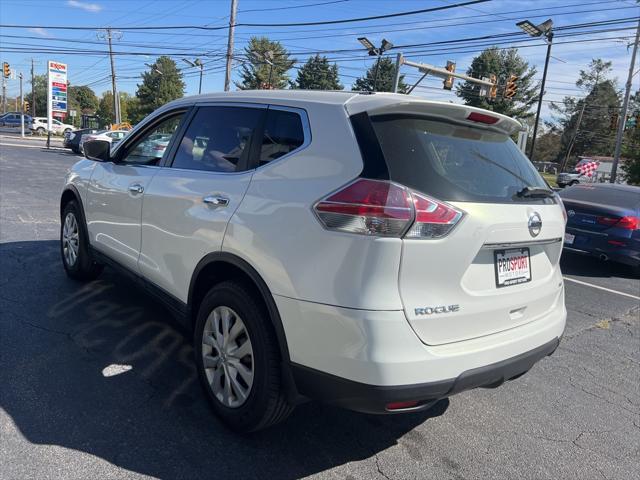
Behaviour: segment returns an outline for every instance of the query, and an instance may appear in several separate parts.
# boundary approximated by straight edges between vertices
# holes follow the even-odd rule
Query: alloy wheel
[[[75,216],[72,212],[68,212],[65,218],[62,235],[62,244],[64,257],[66,262],[69,267],[73,266],[77,260],[79,248],[79,233],[78,224]]]
[[[225,406],[231,408],[238,408],[246,402],[252,387],[254,375],[254,356],[250,338],[245,325],[240,316],[231,308],[224,306],[218,306],[209,315],[204,326],[202,338],[202,356],[205,373],[213,395]]]

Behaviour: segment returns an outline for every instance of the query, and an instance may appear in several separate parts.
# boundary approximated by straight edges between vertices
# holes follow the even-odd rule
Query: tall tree
[[[96,115],[99,117],[101,126],[107,126],[115,122],[115,118],[113,110],[113,95],[111,91],[105,91],[99,101],[98,109],[96,111]],[[120,93],[121,103],[120,101],[121,119],[123,121],[128,121],[127,103],[127,99],[131,97],[129,94],[124,93]]]
[[[70,107],[79,110],[83,113],[89,113],[93,112],[97,109],[99,101],[94,91],[89,86],[77,86],[71,85],[68,90],[68,96]]]
[[[629,184],[636,185],[640,185],[640,121],[640,90],[638,90],[635,95],[631,97],[629,109],[630,115],[636,120],[634,125],[630,125],[626,132],[623,145],[622,156],[625,160],[621,167],[622,176]]]
[[[341,90],[344,88],[339,81],[338,68],[336,64],[331,65],[327,57],[317,54],[309,59],[298,71],[296,80],[292,84],[292,88],[312,90]]]
[[[47,75],[34,75],[34,87],[36,100],[35,104],[36,110],[36,116],[43,117],[47,116]],[[33,101],[30,87],[25,95],[25,100],[29,101],[29,105],[33,105]]]
[[[383,57],[376,60],[376,62],[369,68],[365,74],[354,82],[352,89],[358,91],[374,91],[374,83],[375,85],[375,90],[381,92],[392,92],[394,84],[396,69],[395,63],[388,57]],[[404,81],[404,75],[400,75],[398,87],[398,92],[403,93],[407,91],[407,85]],[[378,64],[377,80],[376,79],[376,67]]]
[[[269,88],[276,89],[283,89],[287,87],[289,83],[288,71],[295,64],[296,60],[289,57],[289,54],[279,41],[270,41],[267,37],[251,37],[248,44],[244,49],[247,62],[242,65],[240,75],[242,81],[234,83],[240,90]]]
[[[599,59],[593,59],[587,70],[581,70],[576,85],[584,91],[585,97],[578,100],[573,97],[565,97],[562,102],[551,104],[551,110],[559,128],[562,132],[560,158],[561,162],[565,157],[571,146],[571,152],[568,165],[574,165],[578,156],[587,155],[598,155],[613,156],[615,141],[615,120],[620,112],[620,98],[615,79],[609,78],[611,71],[611,62],[604,62]],[[584,106],[584,110],[580,124],[577,123]]]
[[[142,72],[142,83],[138,85],[136,96],[139,100],[139,114],[145,116],[161,106],[173,100],[184,96],[185,84],[174,60],[167,56],[161,56],[150,66],[149,71]],[[126,118],[122,114],[121,118]]]
[[[464,100],[465,104],[486,109],[520,119],[525,119],[534,115],[531,107],[538,101],[539,89],[533,78],[536,73],[535,67],[531,67],[518,53],[517,49],[500,49],[496,46],[486,49],[473,59],[471,65],[467,70],[466,74],[475,78],[490,77],[491,73],[497,76],[499,86],[504,87],[510,75],[514,75],[518,77],[516,81],[516,95],[511,99],[505,99],[502,94],[502,88],[498,88],[498,94],[496,98],[490,101],[484,96],[480,96],[480,86],[476,84],[466,81],[457,87],[456,94]]]

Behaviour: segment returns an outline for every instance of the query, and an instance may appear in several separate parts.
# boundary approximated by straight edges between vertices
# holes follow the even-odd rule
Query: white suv
[[[69,171],[61,200],[61,252],[66,273],[76,279],[93,279],[106,264],[130,273],[192,329],[196,364],[206,395],[218,416],[239,432],[261,429],[285,418],[296,403],[310,398],[370,414],[425,410],[442,398],[473,387],[494,387],[521,375],[556,349],[565,326],[564,289],[559,263],[565,226],[562,204],[509,137],[522,126],[508,117],[466,106],[427,101],[405,95],[299,91],[246,91],[184,98],[168,104],[148,117],[111,151],[106,141],[86,142],[84,159]]]
[[[46,134],[48,126],[48,119],[45,117],[34,117],[32,122],[29,127],[35,134],[42,135]],[[56,119],[52,119],[52,133],[61,135],[72,132],[75,128],[73,125],[65,124]]]

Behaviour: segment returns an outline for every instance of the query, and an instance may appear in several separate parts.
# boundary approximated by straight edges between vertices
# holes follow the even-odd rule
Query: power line
[[[305,26],[313,26],[337,24],[351,23],[390,18],[420,14],[452,9],[465,6],[488,2],[492,0],[470,0],[465,2],[424,9],[366,17],[310,22],[284,23],[235,23],[234,26],[239,27],[282,27]],[[126,27],[117,27],[118,30],[138,30],[181,29],[219,30],[229,28],[225,26],[176,25],[178,26],[148,26]],[[102,27],[61,26],[8,25],[0,25],[0,28],[44,28],[54,30],[97,30]]]

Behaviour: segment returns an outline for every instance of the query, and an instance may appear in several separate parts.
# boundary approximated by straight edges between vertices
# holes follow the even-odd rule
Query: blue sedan
[[[8,127],[19,127],[20,125],[21,114],[18,112],[8,112],[0,117],[0,125]],[[26,128],[32,122],[32,118],[30,115],[24,114],[24,123]]]
[[[580,184],[567,188],[560,193],[568,218],[565,237],[564,249],[568,251],[593,255],[603,260],[609,260],[629,265],[640,272],[640,187],[622,185],[593,183],[591,184]]]

